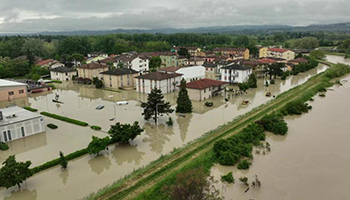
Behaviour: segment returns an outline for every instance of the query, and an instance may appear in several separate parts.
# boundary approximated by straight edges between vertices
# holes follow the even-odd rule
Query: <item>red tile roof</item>
[[[302,57],[298,58],[297,58],[293,60],[288,61],[290,62],[295,63],[304,63],[308,62],[308,60]]]
[[[42,66],[42,65],[46,65],[46,64],[55,62],[55,60],[51,59],[46,59],[48,60],[44,60],[37,63],[37,65]]]
[[[286,49],[276,48],[272,48],[268,50],[270,51],[282,53],[283,53],[285,52],[290,50]]]
[[[209,79],[201,79],[199,80],[187,83],[186,86],[186,88],[202,90],[210,87],[217,86],[221,86],[227,84],[226,82],[220,81]]]
[[[261,58],[263,59],[259,59],[258,62],[262,64],[270,64],[278,62],[277,61],[273,59],[267,58]]]
[[[108,68],[108,66],[99,64],[100,63],[93,62],[88,64],[83,64],[83,65],[76,67],[79,68],[92,69],[107,68]]]

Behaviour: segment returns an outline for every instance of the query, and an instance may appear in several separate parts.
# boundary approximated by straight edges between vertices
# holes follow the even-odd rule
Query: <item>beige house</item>
[[[224,47],[222,48],[216,48],[213,50],[214,54],[224,56],[228,56],[235,60],[238,58],[236,57],[242,58],[246,60],[248,60],[250,57],[250,53],[249,49],[245,48],[228,48]]]
[[[51,69],[50,72],[51,80],[66,81],[71,81],[75,75],[76,77],[77,75],[77,71],[71,68],[63,67],[56,67],[58,68]]]
[[[295,59],[295,52],[292,51],[287,49],[276,48],[272,48],[262,47],[264,48],[260,48],[259,53],[259,58],[264,58],[268,57],[282,59],[288,60],[292,60]]]
[[[93,62],[93,63],[88,64],[84,64],[80,66],[77,67],[78,73],[78,77],[83,78],[87,78],[93,80],[94,77],[99,77],[100,73],[106,71],[108,71],[108,66]]]
[[[137,75],[138,77],[138,72],[134,70],[126,68],[117,68],[111,70],[100,73],[101,74],[101,78],[103,81],[105,87],[108,88],[114,88],[118,89],[121,88],[134,88],[135,86],[135,81],[134,79]]]
[[[204,101],[210,98],[218,95],[224,90],[227,83],[225,82],[209,79],[199,79],[201,80],[194,81],[186,84],[186,88],[187,88],[190,99],[196,101]]]
[[[17,82],[0,79],[0,101],[9,101],[15,99],[27,97],[27,86],[26,84]]]

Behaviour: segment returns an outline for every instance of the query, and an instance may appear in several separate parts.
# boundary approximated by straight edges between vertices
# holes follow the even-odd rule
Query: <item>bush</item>
[[[171,117],[169,117],[169,120],[165,123],[169,126],[173,126],[173,121]]]
[[[270,79],[270,84],[275,84],[275,80],[273,78],[271,81]]]
[[[243,82],[245,83],[240,83],[238,84],[239,90],[244,91],[248,90],[250,88],[250,84],[247,82]]]
[[[287,133],[288,129],[288,127],[285,121],[284,120],[282,115],[275,113],[271,113],[273,114],[266,115],[259,121],[257,123],[264,127],[265,131],[269,131],[275,134],[284,135]]]
[[[252,163],[247,160],[244,160],[240,162],[237,166],[238,169],[243,170],[249,169],[249,168],[251,164]]]
[[[9,149],[9,146],[5,143],[4,142],[0,142],[0,150],[5,151]]]
[[[32,112],[37,112],[38,110],[34,108],[28,107],[22,107],[25,109]]]
[[[88,126],[88,123],[73,119],[58,115],[46,112],[42,112],[39,114],[43,114],[42,115],[56,119],[70,123],[82,126]]]
[[[101,128],[100,126],[93,125],[92,124],[91,129],[98,131],[102,129]]]
[[[113,124],[108,132],[108,133],[110,136],[112,141],[118,143],[126,144],[130,143],[130,141],[134,140],[136,137],[142,133],[144,129],[140,127],[137,121],[133,123],[135,124],[123,124],[119,123],[119,122],[114,125]]]
[[[301,115],[303,113],[307,113],[312,107],[300,100],[296,101],[289,102],[282,110],[282,113],[285,115]]]
[[[50,123],[51,124],[47,124],[47,128],[48,127],[52,129],[57,129],[59,127],[54,124]]]
[[[232,174],[232,172],[227,173],[229,174],[223,175],[222,174],[221,179],[223,182],[234,183],[235,181],[235,180]]]
[[[286,80],[286,76],[284,74],[281,78],[281,80]]]

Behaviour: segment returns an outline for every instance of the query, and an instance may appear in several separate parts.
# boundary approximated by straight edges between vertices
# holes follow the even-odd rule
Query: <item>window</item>
[[[25,132],[24,127],[21,127],[22,138],[23,137],[25,137]]]
[[[66,73],[66,76],[68,76],[68,73]]]
[[[19,94],[23,94],[24,92],[23,88],[22,90],[19,90]]]
[[[204,89],[204,93],[206,93],[206,89]]]
[[[8,95],[14,95],[14,93],[15,92],[12,91],[8,92]]]
[[[9,130],[7,132],[8,134],[8,138],[10,142],[12,139],[11,131]]]
[[[6,143],[8,141],[6,131],[3,132],[4,140]]]

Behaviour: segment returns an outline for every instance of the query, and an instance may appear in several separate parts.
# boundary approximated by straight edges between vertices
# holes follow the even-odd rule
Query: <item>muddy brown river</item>
[[[231,171],[236,180],[236,184],[227,184],[219,181],[216,187],[226,199],[241,200],[267,200],[276,199],[283,200],[306,199],[328,200],[333,199],[350,199],[350,173],[349,169],[350,163],[350,159],[349,155],[350,149],[350,133],[349,129],[350,119],[350,108],[349,104],[350,100],[350,75],[342,79],[343,86],[334,85],[326,94],[325,98],[319,97],[315,97],[315,101],[309,103],[314,107],[310,112],[301,116],[289,116],[285,118],[289,128],[287,136],[277,136],[270,133],[267,134],[267,142],[269,142],[272,150],[264,155],[255,153],[251,168],[248,170],[239,170],[235,167],[227,167],[219,165],[215,165],[212,170],[212,174],[216,180],[220,180],[221,176],[226,174]],[[241,177],[247,176],[252,181],[257,174],[259,179],[262,183],[262,188],[251,188],[245,193],[247,187],[238,180]],[[336,63],[338,62],[347,63],[346,60],[332,56],[331,60]]]
[[[232,98],[226,104],[223,95],[213,98],[214,106],[210,108],[203,106],[204,102],[193,102],[194,112],[183,117],[176,114],[170,114],[174,121],[174,126],[170,127],[166,126],[167,116],[160,117],[159,124],[155,125],[152,121],[146,122],[141,115],[140,101],[146,100],[147,96],[133,91],[123,91],[119,93],[95,89],[90,87],[71,84],[65,84],[57,85],[58,89],[52,93],[31,95],[28,99],[18,100],[14,102],[0,104],[1,108],[9,104],[28,105],[41,111],[45,111],[66,116],[87,122],[91,125],[98,125],[102,127],[102,132],[97,132],[90,129],[69,124],[46,118],[46,123],[53,122],[60,127],[54,131],[48,130],[44,133],[28,138],[35,144],[25,146],[18,142],[14,141],[9,152],[0,152],[0,159],[1,163],[9,154],[15,154],[20,161],[31,160],[34,166],[57,157],[59,151],[63,151],[67,154],[79,149],[86,147],[93,134],[102,137],[106,135],[110,125],[116,122],[131,123],[138,121],[145,129],[144,133],[133,141],[131,145],[112,145],[108,151],[102,152],[100,156],[87,155],[69,162],[68,170],[62,170],[58,166],[35,175],[26,181],[20,192],[16,187],[5,190],[4,188],[0,189],[0,199],[24,199],[28,200],[65,199],[74,199],[81,198],[119,179],[165,154],[170,152],[176,147],[181,147],[187,143],[199,137],[204,133],[230,121],[237,117],[272,99],[265,97],[265,92],[271,92],[274,96],[305,82],[310,77],[325,70],[326,66],[322,65],[306,73],[291,77],[284,81],[278,81],[269,87],[263,86],[263,80],[259,80],[258,89],[250,89],[247,94]],[[176,95],[173,93],[165,95],[166,100],[175,105]],[[114,106],[113,101],[129,100],[129,105],[119,106]],[[60,100],[65,104],[55,104],[51,102],[56,93],[60,95]],[[250,100],[249,104],[245,106],[240,105],[243,100]],[[99,105],[104,105],[105,109],[99,110],[94,108]]]

